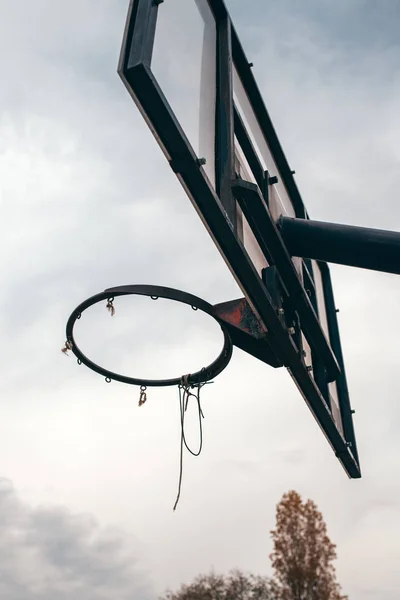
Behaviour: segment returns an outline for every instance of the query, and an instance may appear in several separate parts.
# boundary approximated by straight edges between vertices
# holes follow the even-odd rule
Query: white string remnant
[[[189,379],[190,375],[186,375],[182,377],[181,382],[178,387],[179,393],[180,419],[181,429],[180,452],[180,464],[178,490],[176,500],[173,509],[175,511],[180,498],[183,472],[183,453],[184,447],[194,456],[199,456],[202,450],[203,442],[202,420],[204,417],[200,402],[200,389],[207,383],[212,383],[210,382],[205,382],[197,384],[189,384]],[[187,410],[190,397],[192,397],[196,399],[198,409],[199,427],[199,432],[200,436],[199,447],[197,451],[193,451],[189,446],[186,440],[184,427],[185,419],[185,414]],[[196,390],[193,392],[189,390]]]
[[[110,312],[111,316],[114,316],[115,312],[115,308],[113,304],[114,298],[109,298],[107,302],[106,309]]]
[[[72,342],[68,340],[65,343],[64,347],[61,350],[64,354],[68,356],[68,352],[71,350],[72,350]]]

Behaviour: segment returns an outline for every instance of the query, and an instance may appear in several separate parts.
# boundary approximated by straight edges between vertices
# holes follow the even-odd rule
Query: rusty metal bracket
[[[237,347],[275,368],[283,366],[283,364],[277,357],[272,348],[268,338],[268,332],[264,325],[258,318],[253,311],[245,298],[234,300],[218,304],[213,306],[213,315],[228,331],[233,344]]]

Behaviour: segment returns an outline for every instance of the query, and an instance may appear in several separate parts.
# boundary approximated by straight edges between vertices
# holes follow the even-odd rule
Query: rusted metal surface
[[[267,330],[261,321],[256,316],[245,298],[241,298],[216,305],[214,307],[217,316],[225,321],[258,339],[265,336]]]
[[[264,362],[276,368],[282,366],[282,362],[276,356],[268,340],[268,332],[264,325],[253,312],[249,304],[245,298],[242,298],[215,305],[213,306],[214,315],[228,330],[234,345]]]

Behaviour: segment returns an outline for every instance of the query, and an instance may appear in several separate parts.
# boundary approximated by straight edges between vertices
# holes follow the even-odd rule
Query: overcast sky
[[[0,520],[0,596],[8,600],[121,599],[155,600],[160,593],[210,569],[225,571],[235,567],[269,575],[270,530],[273,526],[275,506],[284,492],[293,488],[316,502],[326,518],[331,539],[338,545],[337,577],[351,600],[395,600],[399,598],[400,440],[399,366],[400,284],[399,277],[334,266],[332,272],[363,476],[359,481],[348,480],[285,370],[274,370],[237,350],[227,370],[203,391],[204,451],[199,459],[186,458],[182,496],[177,512],[172,512],[177,486],[179,447],[178,402],[176,389],[149,391],[147,404],[138,410],[138,389],[105,380],[61,354],[69,312],[83,299],[112,285],[142,283],[170,285],[217,303],[241,296],[238,289],[116,72],[128,0],[0,0],[0,159],[1,245]],[[399,3],[395,0],[305,0],[228,0],[228,4],[280,138],[312,218],[400,231],[400,82]],[[143,376],[174,376],[200,367],[217,352],[222,338],[217,326],[187,308],[144,299],[123,299],[113,320],[100,305],[80,325],[79,338],[90,356],[112,368]]]

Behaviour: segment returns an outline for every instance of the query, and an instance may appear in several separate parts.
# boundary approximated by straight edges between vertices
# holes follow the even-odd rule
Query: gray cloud
[[[130,548],[127,537],[120,532],[100,528],[99,524],[91,516],[75,514],[61,507],[42,506],[35,508],[21,501],[9,481],[0,479],[0,595],[11,600],[27,600],[33,598],[40,600],[61,600],[73,597],[77,600],[99,600],[114,597],[128,600],[154,598],[153,594],[137,560],[138,551]]]

